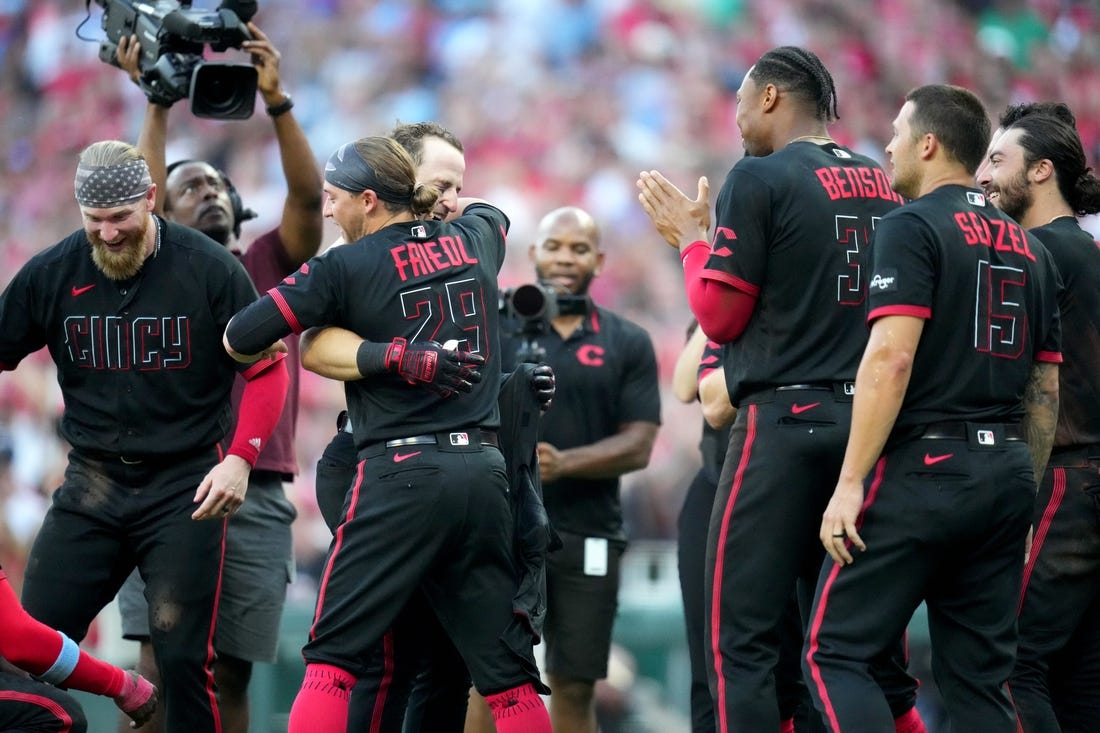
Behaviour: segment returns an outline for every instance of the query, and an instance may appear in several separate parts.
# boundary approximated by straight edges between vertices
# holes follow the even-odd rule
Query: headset
[[[233,219],[233,233],[235,238],[240,239],[241,224],[246,221],[257,218],[258,213],[249,208],[245,208],[238,191],[229,178],[222,170],[214,168],[222,179],[231,203]],[[167,166],[165,178],[167,179],[176,168],[182,165],[190,163],[203,162],[191,159],[185,159],[174,162]]]

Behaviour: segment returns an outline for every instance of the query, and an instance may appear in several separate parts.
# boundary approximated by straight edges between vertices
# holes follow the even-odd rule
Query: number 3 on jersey
[[[405,320],[417,322],[410,341],[432,340],[442,343],[447,341],[456,342],[454,348],[475,353],[485,353],[483,348],[486,331],[485,313],[485,299],[481,284],[474,278],[463,278],[440,283],[433,283],[401,292],[399,296]]]
[[[867,255],[867,247],[877,222],[881,217],[872,217],[852,215],[836,215],[835,220],[836,242],[845,247],[846,264],[837,277],[837,302],[842,305],[853,306],[862,305],[866,295],[862,275]]]

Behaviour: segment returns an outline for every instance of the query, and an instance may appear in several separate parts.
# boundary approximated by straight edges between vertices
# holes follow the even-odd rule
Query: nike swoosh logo
[[[820,406],[821,402],[817,402],[804,405],[792,404],[791,409],[792,414],[800,414],[816,407]]]
[[[96,286],[95,284],[91,284],[83,287],[72,286],[71,293],[74,298],[90,290]]]
[[[394,454],[393,459],[394,463],[400,463],[407,459],[420,455],[423,451],[416,451],[411,453],[403,454]]]
[[[926,453],[924,457],[924,465],[929,466],[934,465],[953,457],[953,454],[947,454],[935,456],[932,456]]]

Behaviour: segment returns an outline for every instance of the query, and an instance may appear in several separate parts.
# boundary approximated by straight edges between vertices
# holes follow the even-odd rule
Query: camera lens
[[[194,116],[218,119],[245,119],[251,116],[254,109],[257,85],[257,70],[249,64],[233,63],[203,63],[196,68],[192,79],[191,90],[191,109]]]

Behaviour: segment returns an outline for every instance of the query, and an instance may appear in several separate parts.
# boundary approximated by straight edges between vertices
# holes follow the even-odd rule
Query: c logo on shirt
[[[602,347],[593,345],[588,345],[580,347],[576,353],[578,362],[585,366],[598,367],[604,365],[604,355],[605,351]]]

